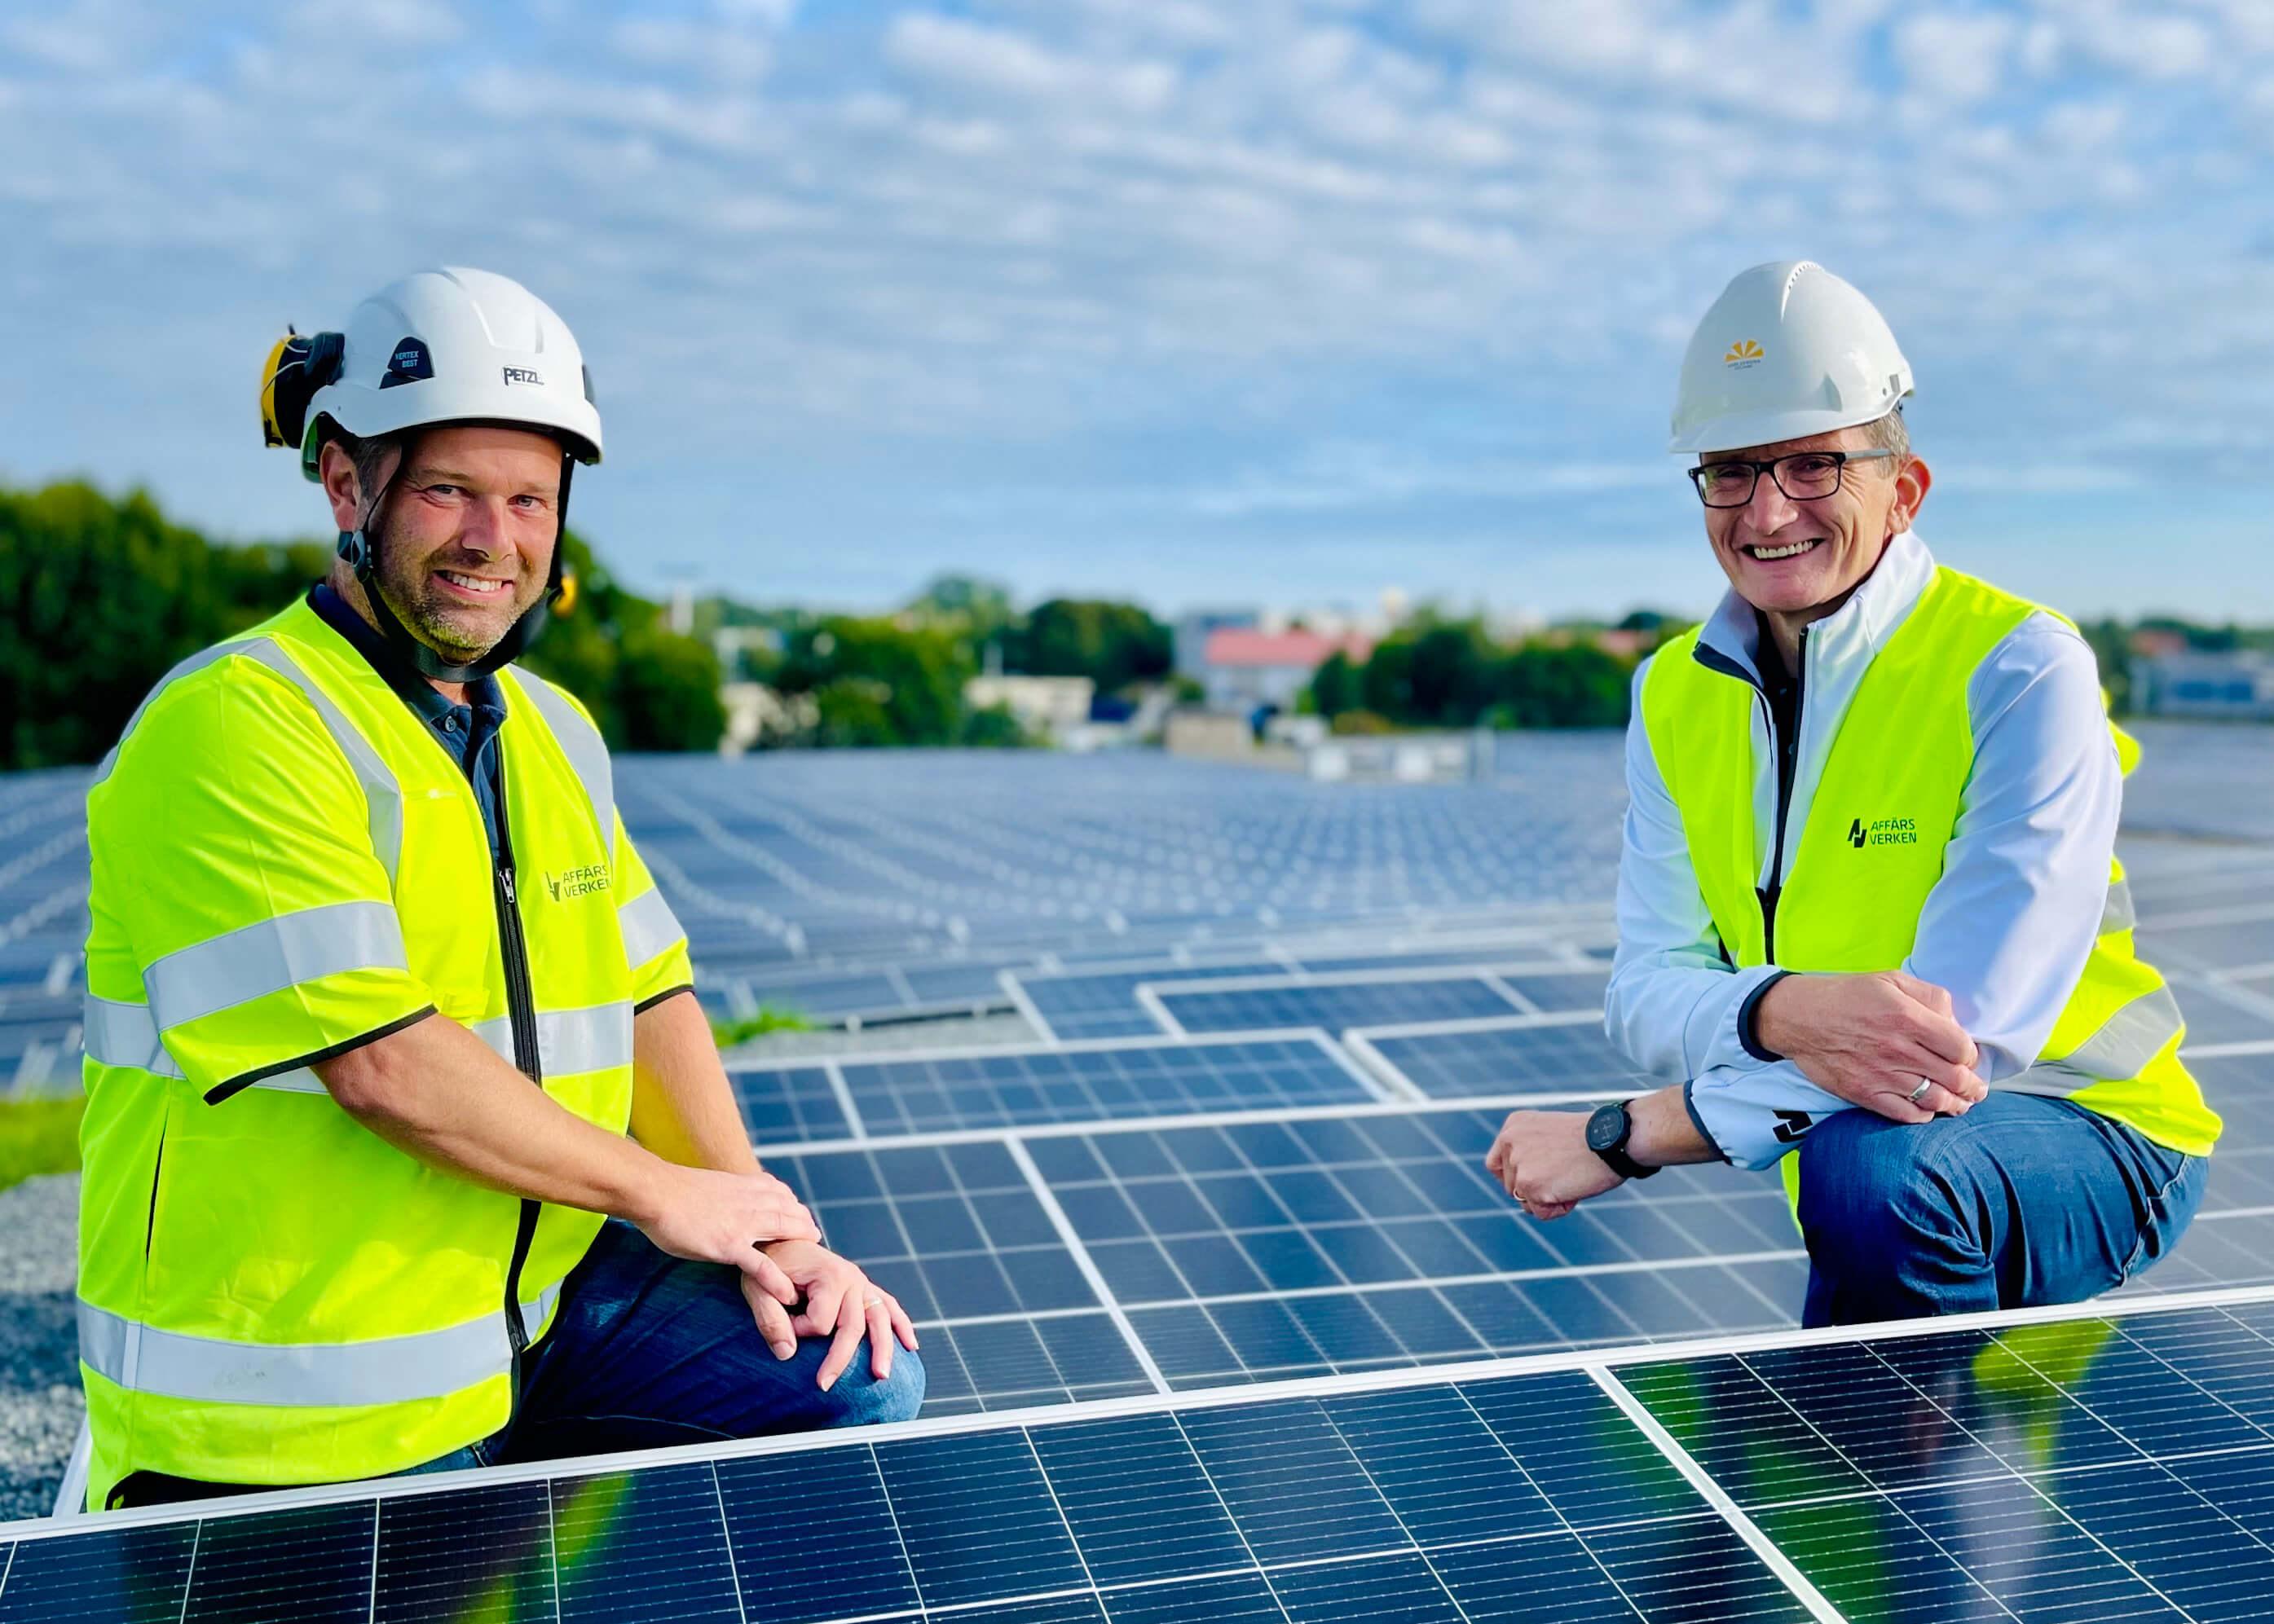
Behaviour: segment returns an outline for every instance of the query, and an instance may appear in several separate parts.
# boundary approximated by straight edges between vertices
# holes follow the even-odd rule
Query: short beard
[[[387,606],[405,628],[451,664],[463,665],[486,657],[508,634],[531,605],[520,605],[513,619],[486,643],[471,645],[463,640],[463,629],[448,617],[456,605],[438,605],[425,593],[425,569],[409,573],[407,577],[396,575],[392,560],[395,550],[388,546],[382,534],[370,537],[378,566],[365,588],[381,593]],[[517,582],[512,594],[517,604],[520,595]]]

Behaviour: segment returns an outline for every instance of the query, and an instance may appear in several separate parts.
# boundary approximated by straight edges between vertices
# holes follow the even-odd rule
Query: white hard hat
[[[406,276],[356,306],[343,334],[285,340],[272,355],[262,401],[270,443],[300,445],[305,477],[318,480],[324,418],[359,439],[451,423],[483,422],[523,426],[554,434],[576,459],[596,465],[602,458],[601,423],[578,343],[552,308],[510,278],[475,269],[446,267]]]
[[[1852,285],[1811,261],[1778,261],[1757,266],[1736,275],[1701,320],[1684,354],[1671,425],[1670,453],[1690,454],[1767,445],[1873,422],[1891,412],[1914,387],[1911,370],[1879,311]]]

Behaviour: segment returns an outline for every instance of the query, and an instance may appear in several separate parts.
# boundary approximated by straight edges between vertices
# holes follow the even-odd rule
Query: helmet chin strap
[[[490,675],[523,654],[549,625],[551,606],[561,591],[566,517],[574,459],[564,453],[557,508],[559,523],[546,589],[541,598],[519,617],[497,643],[473,661],[454,665],[403,625],[386,600],[380,586],[377,551],[367,532],[391,488],[391,477],[365,509],[362,528],[338,532],[337,556],[349,562],[364,592],[371,613],[384,640],[422,675],[433,681],[463,683]]]

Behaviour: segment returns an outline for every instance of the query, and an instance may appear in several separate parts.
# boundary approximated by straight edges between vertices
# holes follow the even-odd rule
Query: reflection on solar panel
[[[26,1527],[0,1549],[0,1616],[15,1624],[167,1618],[721,1620],[794,1624],[897,1619],[1154,1620],[1495,1620],[2259,1617],[2274,1574],[2274,1307],[2255,1303],[2062,1319],[2023,1312],[1996,1331],[1741,1339],[1671,1359],[1641,1349],[1440,1377],[1341,1378],[1254,1395],[1153,1395],[1106,1414],[1070,1411],[711,1447],[694,1456],[636,1467],[591,1462],[491,1470],[436,1490],[402,1481],[302,1492],[301,1503],[123,1514],[95,1526]]]
[[[1299,1033],[1193,1041],[1117,1041],[1064,1047],[973,1049],[735,1069],[732,1074],[756,1143],[888,1136],[1058,1122],[1081,1122],[1366,1101],[1383,1092],[1319,1033]],[[800,1116],[783,1108],[784,1096],[801,1094],[817,1101]]]
[[[1347,1047],[1394,1086],[1428,1098],[1620,1091],[1640,1092],[1657,1084],[1637,1070],[1605,1037],[1600,1013],[1591,1011],[1572,1017],[1514,1018],[1349,1031],[1343,1035]]]
[[[1173,1386],[1191,1387],[1786,1325],[1795,1321],[1805,1274],[1796,1237],[1774,1181],[1717,1169],[1668,1169],[1646,1198],[1618,1191],[1550,1225],[1525,1220],[1480,1167],[1498,1113],[1437,1109],[1032,1137],[1027,1147],[1078,1239],[1155,1364]]]
[[[1137,988],[1137,997],[1170,1032],[1201,1032],[1319,1026],[1333,1032],[1351,1027],[1531,1012],[1514,993],[1489,972],[1477,971],[1464,974],[1419,973],[1409,977],[1390,972],[1354,973],[1313,979],[1246,979],[1215,986],[1170,980],[1149,981]]]

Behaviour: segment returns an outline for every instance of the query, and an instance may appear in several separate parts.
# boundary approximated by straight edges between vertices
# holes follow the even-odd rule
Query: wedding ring
[[[873,1295],[867,1297],[864,1301],[864,1308],[871,1309],[882,1306],[884,1300],[881,1296]]]
[[[1909,1102],[1916,1105],[1922,1101],[1924,1096],[1934,1086],[1931,1079],[1922,1077],[1917,1086],[1906,1096]]]

